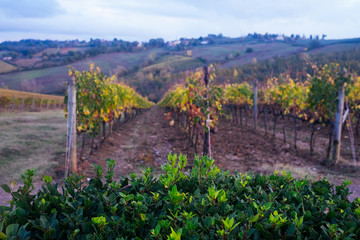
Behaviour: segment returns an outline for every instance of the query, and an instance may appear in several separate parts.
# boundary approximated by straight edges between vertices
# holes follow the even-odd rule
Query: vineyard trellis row
[[[221,110],[221,98],[223,94],[223,89],[220,87],[213,84],[215,77],[212,66],[209,68],[205,67],[203,72],[198,71],[187,78],[185,86],[181,85],[174,86],[174,89],[169,91],[160,102],[159,105],[174,113],[169,112],[167,118],[174,118],[181,128],[186,132],[192,146],[194,146],[195,153],[198,153],[199,136],[204,138],[203,155],[206,155],[212,151],[209,151],[211,145],[210,136],[210,132],[214,132]]]
[[[55,109],[64,109],[64,96],[58,96],[28,92],[19,91],[15,90],[5,89],[0,88],[0,111],[43,111]]]
[[[214,130],[219,116],[224,115],[235,123],[248,126],[248,120],[257,112],[262,115],[265,134],[268,135],[268,118],[272,116],[273,124],[273,137],[275,135],[279,119],[285,122],[292,120],[294,135],[294,148],[297,149],[297,130],[299,121],[305,122],[311,125],[311,132],[309,144],[310,154],[314,154],[314,144],[317,126],[322,125],[329,127],[329,138],[325,163],[331,165],[337,162],[337,157],[331,158],[331,150],[335,151],[334,142],[334,129],[336,109],[338,104],[338,91],[343,85],[345,90],[345,102],[348,107],[351,120],[356,122],[354,131],[359,134],[360,114],[360,78],[343,71],[339,64],[333,63],[319,67],[313,65],[314,72],[312,76],[308,74],[306,80],[291,79],[287,74],[270,78],[265,82],[257,84],[257,111],[254,111],[254,93],[252,84],[245,82],[238,84],[229,84],[215,87],[213,79],[215,75],[211,74],[212,80],[209,86],[210,100],[210,107],[211,129]],[[197,152],[198,129],[205,124],[205,117],[207,112],[203,109],[206,90],[202,90],[204,86],[201,81],[202,73],[196,72],[186,80],[186,85],[178,85],[169,91],[160,102],[160,106],[164,107],[170,111],[168,117],[176,120],[188,135]],[[283,141],[287,143],[285,123],[282,129]],[[256,127],[257,119],[253,126]]]
[[[76,98],[76,130],[78,135],[82,135],[82,141],[79,159],[83,159],[85,140],[87,134],[91,137],[90,151],[90,155],[99,147],[100,143],[110,136],[111,132],[118,129],[121,123],[133,117],[154,105],[154,104],[134,91],[136,90],[123,83],[117,83],[116,76],[108,77],[97,67],[91,64],[89,71],[83,71],[69,70],[69,77],[75,80]],[[68,117],[68,105],[65,109],[65,116]],[[69,97],[66,93],[65,102],[68,102]]]

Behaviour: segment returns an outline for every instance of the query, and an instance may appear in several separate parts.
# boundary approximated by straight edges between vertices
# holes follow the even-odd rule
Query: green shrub
[[[247,48],[246,51],[246,53],[252,53],[253,52],[253,48]]]
[[[205,157],[201,158],[195,157],[194,166],[191,171],[184,171],[187,161],[186,156],[169,155],[167,164],[162,167],[164,173],[157,179],[153,177],[151,169],[145,169],[140,177],[133,174],[118,181],[113,181],[115,161],[107,159],[108,167],[104,177],[102,166],[95,166],[96,177],[87,182],[83,176],[74,175],[65,179],[62,191],[58,191],[58,184],[52,184],[52,178],[45,175],[43,188],[35,195],[30,194],[34,172],[29,170],[22,176],[25,181],[24,186],[15,191],[3,184],[2,188],[13,196],[10,207],[0,207],[0,239],[83,239],[261,239],[360,239],[360,200],[350,202],[347,198],[349,194],[348,181],[335,188],[325,178],[315,182],[293,179],[289,173],[283,172],[267,176],[237,173],[232,176],[213,165],[214,161]]]

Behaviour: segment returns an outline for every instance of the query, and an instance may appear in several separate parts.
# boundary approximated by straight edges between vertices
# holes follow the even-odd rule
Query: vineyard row
[[[39,94],[27,92],[18,91],[6,89],[0,89],[0,110],[3,111],[41,111],[53,109],[63,109],[65,105],[64,102],[64,97],[43,94]]]
[[[310,153],[314,152],[314,135],[319,124],[329,126],[329,142],[326,159],[329,163],[331,149],[335,149],[333,143],[341,145],[335,141],[336,133],[335,129],[340,123],[340,117],[336,118],[336,115],[339,111],[339,96],[343,95],[344,104],[340,107],[343,119],[351,132],[351,125],[353,121],[357,122],[357,129],[359,124],[360,110],[360,78],[347,72],[336,63],[319,67],[313,65],[314,75],[308,75],[306,81],[300,81],[285,75],[270,78],[262,83],[252,83],[244,82],[240,84],[231,84],[220,86],[214,85],[215,74],[211,72],[209,87],[202,80],[206,74],[199,71],[187,79],[185,85],[177,85],[165,95],[159,105],[171,111],[167,118],[176,120],[188,135],[191,143],[193,143],[197,152],[198,135],[211,131],[215,131],[219,116],[224,115],[241,124],[244,117],[252,114],[255,129],[258,121],[258,113],[263,115],[265,131],[267,135],[268,127],[268,119],[272,116],[274,126],[273,135],[275,135],[276,126],[280,117],[283,121],[287,119],[292,121],[294,125],[294,148],[297,148],[297,121],[308,122],[312,127],[310,141]],[[284,141],[286,141],[285,128],[283,128],[284,134]],[[256,87],[256,94],[254,94],[254,87]],[[254,109],[255,98],[257,102]],[[343,112],[347,114],[343,118]],[[342,111],[345,106],[346,111]]]
[[[117,130],[122,122],[126,121],[149,108],[154,104],[134,91],[135,90],[123,83],[117,82],[116,76],[108,77],[103,74],[99,68],[94,68],[94,65],[90,65],[90,70],[81,72],[74,70],[69,70],[69,75],[73,81],[69,82],[74,84],[72,89],[73,93],[69,91],[64,100],[70,104],[65,108],[65,115],[68,116],[70,112],[71,103],[75,103],[75,116],[76,133],[82,136],[82,143],[80,153],[80,159],[83,159],[86,136],[91,136],[90,155],[94,152],[105,139],[110,135],[113,130]],[[72,117],[70,114],[69,120],[70,122]],[[72,139],[67,142],[72,142]],[[72,100],[72,93],[74,95]]]

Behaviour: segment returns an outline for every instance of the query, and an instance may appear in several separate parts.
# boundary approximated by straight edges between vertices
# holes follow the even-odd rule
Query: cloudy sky
[[[0,0],[0,42],[10,40],[18,40],[26,38],[43,39],[58,39],[62,40],[71,39],[87,40],[91,38],[116,39],[146,41],[151,38],[161,37],[167,40],[174,40],[183,37],[194,37],[205,36],[210,33],[216,34],[221,33],[226,36],[243,36],[250,32],[264,33],[305,34],[306,36],[327,34],[327,39],[351,38],[360,37],[360,0]]]

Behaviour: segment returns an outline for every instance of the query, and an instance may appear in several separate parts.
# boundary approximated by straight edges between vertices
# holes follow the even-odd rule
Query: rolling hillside
[[[194,69],[205,64],[218,63],[222,69],[229,68],[251,63],[275,57],[288,56],[301,52],[305,52],[309,54],[321,54],[347,50],[360,47],[359,41],[334,41],[332,40],[320,41],[322,46],[311,50],[306,50],[310,42],[311,41],[288,42],[254,42],[225,44],[205,45],[196,46],[189,49],[192,51],[184,50],[178,51],[174,49],[164,48],[156,48],[135,52],[103,54],[73,63],[71,67],[80,70],[88,69],[90,62],[101,68],[104,73],[109,74],[117,74],[121,77],[125,77],[122,80],[135,87],[143,94],[148,96],[153,93],[151,89],[157,89],[156,96],[152,99],[157,100],[161,95],[171,84],[174,81],[173,76],[180,72]],[[22,84],[25,81],[35,81],[37,85],[41,86],[41,92],[49,94],[64,94],[66,81],[68,66],[57,66],[38,70],[15,72],[4,74],[0,74],[0,87],[6,87],[17,90],[24,90]],[[156,74],[161,75],[161,79],[152,79]],[[168,82],[167,78],[163,75],[171,76],[172,81]]]
[[[17,69],[16,67],[12,65],[0,60],[0,74],[3,73],[5,73],[13,71]]]
[[[36,70],[10,73],[0,75],[0,86],[4,87],[5,86],[11,89],[18,90],[22,90],[21,83],[26,80],[32,80],[36,81],[43,86],[42,93],[53,94],[63,94],[65,90],[65,84],[68,77],[68,70],[69,66],[60,66],[56,67],[53,67]],[[152,49],[144,51],[131,53],[113,53],[100,55],[71,64],[71,67],[80,70],[85,70],[89,68],[89,64],[92,63],[101,68],[103,72],[108,74],[113,71],[120,65],[127,69],[131,69],[145,63],[149,58],[153,58],[160,54],[164,53],[164,49]]]

